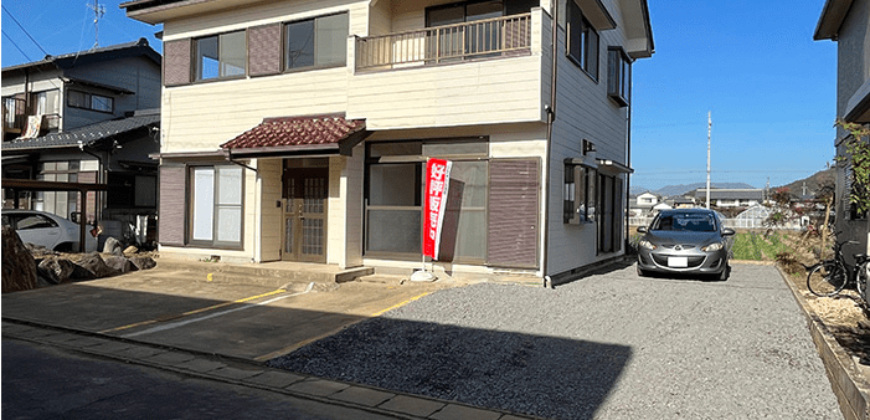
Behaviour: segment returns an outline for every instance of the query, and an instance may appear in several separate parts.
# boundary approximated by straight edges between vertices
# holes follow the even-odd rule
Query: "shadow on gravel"
[[[632,347],[572,339],[386,318],[367,318],[345,313],[319,311],[269,305],[257,305],[187,296],[100,287],[95,284],[77,284],[2,295],[3,318],[127,338],[143,342],[201,352],[250,359],[275,352],[294,344],[312,340],[329,331],[342,331],[269,362],[270,366],[325,378],[373,386],[398,392],[422,395],[479,406],[556,419],[592,419],[614,388],[633,355]]]
[[[562,419],[591,419],[605,401],[632,357],[632,349],[626,346],[498,331],[472,329],[447,325],[380,318],[365,321],[337,334],[314,343],[285,356],[268,361],[270,366],[348,382],[360,383],[387,389],[543,417]]]

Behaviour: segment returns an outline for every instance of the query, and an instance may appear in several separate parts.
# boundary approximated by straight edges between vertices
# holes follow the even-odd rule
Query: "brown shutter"
[[[494,266],[532,268],[538,267],[539,221],[539,201],[540,189],[539,160],[491,160],[490,165],[490,172],[488,214],[488,226],[487,263]]]
[[[281,58],[282,54],[281,41],[281,23],[268,25],[248,29],[249,67],[249,72],[251,76],[258,76],[276,74],[281,71]]]
[[[159,171],[159,199],[158,224],[159,242],[163,245],[184,245],[185,232],[186,196],[186,168],[182,166],[162,166]]]
[[[191,39],[181,39],[183,40],[170,41],[164,43],[164,60],[163,58],[164,72],[163,77],[165,86],[171,86],[191,83],[192,44]]]

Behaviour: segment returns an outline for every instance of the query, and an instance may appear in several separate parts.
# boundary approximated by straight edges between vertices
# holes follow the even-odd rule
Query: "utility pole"
[[[706,190],[706,208],[709,209],[710,207],[710,199],[711,177],[711,132],[712,126],[711,111],[708,111],[708,136],[707,159],[707,167]]]
[[[98,27],[99,20],[104,16],[106,10],[104,5],[99,4],[99,0],[94,0],[94,5],[86,4],[86,6],[94,11],[95,41],[94,45],[92,46],[91,51],[99,47],[98,35],[99,30]]]

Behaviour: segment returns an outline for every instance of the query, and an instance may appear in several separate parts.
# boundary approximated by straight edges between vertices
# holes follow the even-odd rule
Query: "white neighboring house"
[[[654,206],[660,202],[663,197],[659,195],[648,191],[640,194],[636,197],[636,202],[638,206],[650,206],[650,207]]]
[[[222,261],[288,261],[406,271],[421,267],[422,182],[427,157],[451,159],[453,166],[441,253],[446,257],[432,265],[439,272],[497,275],[505,272],[538,277],[558,275],[624,255],[627,199],[632,62],[652,55],[654,49],[647,0],[557,0],[530,0],[458,1],[341,0],[330,1],[136,0],[121,4],[130,18],[163,26],[165,51],[160,164],[160,254],[195,259],[218,255]]]
[[[750,207],[757,204],[762,204],[764,200],[764,189],[710,189],[710,195],[711,207],[727,208],[730,207]],[[700,189],[695,192],[696,199],[702,200],[706,199],[707,189]]]

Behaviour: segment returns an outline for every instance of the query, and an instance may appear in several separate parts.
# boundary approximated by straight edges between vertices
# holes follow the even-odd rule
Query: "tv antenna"
[[[95,40],[94,46],[92,46],[91,50],[98,48],[99,44],[98,33],[99,35],[99,21],[105,14],[106,10],[104,5],[99,4],[99,0],[94,0],[94,4],[92,5],[88,3],[86,6],[91,9],[94,13]]]

